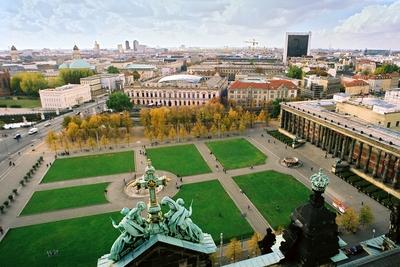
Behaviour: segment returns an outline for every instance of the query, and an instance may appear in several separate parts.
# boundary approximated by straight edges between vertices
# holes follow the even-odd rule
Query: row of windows
[[[193,101],[187,100],[189,101],[183,100],[172,100],[174,101],[168,100],[161,100],[135,99],[134,101],[133,99],[133,104],[140,105],[147,105],[166,106],[184,106],[199,105],[207,103],[204,101],[198,101],[191,100]]]
[[[167,92],[151,92],[138,91],[134,92],[129,92],[129,96],[132,97],[147,97],[154,98],[152,97],[165,98],[180,98],[205,99],[209,99],[217,97],[216,93],[207,93],[201,92],[203,93],[196,92],[198,93],[191,92],[193,93],[185,92],[181,93],[180,91],[179,93],[173,92],[175,93]]]

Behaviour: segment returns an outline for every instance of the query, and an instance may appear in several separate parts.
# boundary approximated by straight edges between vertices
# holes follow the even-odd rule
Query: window
[[[396,127],[398,127],[400,123],[400,121],[397,121],[396,123]]]
[[[388,122],[387,124],[387,128],[390,128],[391,124],[391,122]]]

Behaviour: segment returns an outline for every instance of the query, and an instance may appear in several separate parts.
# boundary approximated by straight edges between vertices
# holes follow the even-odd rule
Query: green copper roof
[[[322,169],[319,169],[319,172],[312,175],[310,178],[313,190],[319,192],[324,192],[326,188],[329,183],[329,179],[327,175],[322,172]]]

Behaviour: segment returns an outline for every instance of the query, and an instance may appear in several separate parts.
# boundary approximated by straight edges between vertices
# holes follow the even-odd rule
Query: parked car
[[[28,132],[29,136],[30,135],[38,133],[38,128],[31,128]]]
[[[44,125],[44,127],[47,127],[51,125],[51,123],[50,122],[46,122]]]

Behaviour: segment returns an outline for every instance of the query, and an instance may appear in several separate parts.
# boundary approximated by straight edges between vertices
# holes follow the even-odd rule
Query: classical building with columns
[[[296,136],[305,140],[319,147],[335,157],[348,162],[351,166],[350,170],[370,182],[398,198],[400,198],[399,190],[400,186],[400,132],[381,126],[369,123],[361,119],[348,114],[344,114],[336,112],[335,101],[331,100],[321,100],[317,101],[306,101],[281,103],[281,112],[280,131],[285,134],[292,137]]]
[[[217,75],[209,77],[181,74],[179,75],[175,75],[167,76],[157,80],[146,82],[138,82],[124,89],[125,93],[131,98],[133,104],[137,105],[160,106],[180,106],[201,105],[214,98],[219,98],[228,85],[228,80]]]

